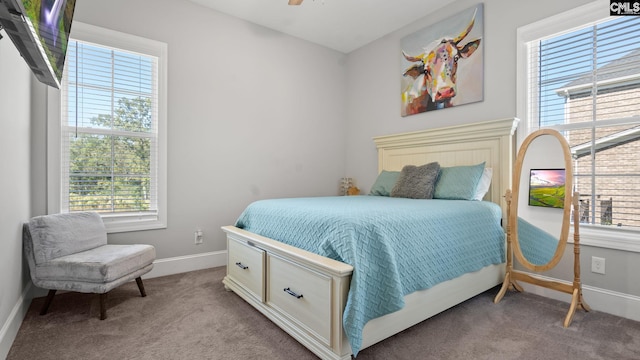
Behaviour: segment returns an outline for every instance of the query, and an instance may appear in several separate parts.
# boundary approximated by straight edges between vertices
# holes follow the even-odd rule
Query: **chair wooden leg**
[[[135,279],[138,287],[141,294],[141,297],[146,297],[146,293],[144,287],[141,277],[139,277]]]
[[[102,320],[106,319],[107,315],[106,314],[106,307],[107,293],[103,293],[101,294],[100,295],[100,320]]]
[[[44,315],[46,314],[51,303],[56,292],[56,290],[49,290],[47,297],[44,304],[43,305],[40,312],[40,315]]]

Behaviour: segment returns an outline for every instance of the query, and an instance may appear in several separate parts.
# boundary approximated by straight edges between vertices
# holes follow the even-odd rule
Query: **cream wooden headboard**
[[[406,133],[374,137],[374,141],[378,149],[378,170],[400,171],[404,165],[420,165],[430,162],[437,161],[442,166],[473,165],[485,161],[485,166],[493,168],[493,176],[491,186],[484,199],[500,205],[503,211],[503,224],[506,224],[506,203],[504,199],[505,191],[511,187],[512,167],[516,151],[516,139],[514,135],[519,120],[515,118],[503,119]]]

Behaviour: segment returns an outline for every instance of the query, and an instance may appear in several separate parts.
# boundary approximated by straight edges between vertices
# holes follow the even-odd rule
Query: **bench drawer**
[[[300,265],[271,254],[267,254],[267,304],[287,316],[290,320],[295,322],[325,344],[330,346],[331,314],[331,278]]]
[[[227,269],[228,277],[243,287],[262,302],[264,302],[265,294],[265,278],[264,274],[265,266],[265,251],[259,248],[250,245],[245,242],[236,240],[228,236],[228,265]]]

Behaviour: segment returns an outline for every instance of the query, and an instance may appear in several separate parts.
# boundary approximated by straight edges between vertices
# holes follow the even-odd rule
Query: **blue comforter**
[[[352,265],[354,269],[347,301],[343,316],[343,325],[354,355],[358,354],[362,341],[362,330],[367,321],[404,308],[403,296],[418,290],[429,288],[441,282],[455,278],[465,273],[477,271],[485,266],[504,262],[504,232],[500,225],[501,209],[494,203],[482,201],[446,200],[422,200],[373,196],[349,196],[261,200],[249,205],[236,222],[237,227]]]

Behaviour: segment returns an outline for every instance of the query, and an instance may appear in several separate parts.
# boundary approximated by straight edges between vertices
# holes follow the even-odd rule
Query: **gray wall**
[[[348,59],[348,72],[347,89],[349,101],[347,105],[348,129],[346,158],[348,175],[355,178],[362,189],[368,190],[375,180],[377,172],[377,160],[375,147],[372,140],[374,136],[512,117],[516,115],[516,31],[519,27],[591,2],[587,0],[569,0],[560,2],[552,0],[526,1],[500,0],[484,0],[485,24],[483,44],[484,48],[484,101],[454,108],[404,117],[400,117],[400,41],[402,37],[424,27],[438,22],[478,3],[477,1],[461,0],[435,12],[414,23],[350,53]],[[582,278],[583,284],[636,296],[640,296],[640,283],[632,280],[631,274],[640,272],[640,253],[607,249],[583,245],[581,258]],[[569,244],[564,258],[557,268],[542,274],[546,276],[573,281],[573,246]],[[606,275],[591,273],[591,256],[605,257],[606,261]],[[459,66],[465,66],[462,59]]]
[[[109,235],[109,241],[115,243],[143,242],[155,245],[160,259],[225,249],[224,237],[218,227],[232,223],[249,202],[262,198],[337,195],[339,178],[345,175],[353,177],[364,191],[368,191],[377,174],[377,154],[372,140],[373,136],[510,117],[516,114],[516,28],[589,2],[585,0],[540,1],[485,0],[485,34],[483,39],[485,66],[484,102],[402,118],[400,114],[399,45],[402,37],[474,5],[478,1],[460,0],[412,24],[346,55],[209,10],[184,0],[131,1],[78,1],[75,20],[165,42],[169,45],[168,158],[168,229]],[[3,173],[0,179],[0,240],[0,327],[16,325],[10,319],[28,282],[28,274],[22,263],[20,223],[43,212],[46,207],[45,91],[40,84],[31,83],[30,72],[6,36],[0,44],[0,162]],[[585,284],[640,296],[639,285],[632,282],[630,274],[640,271],[639,254],[583,246],[583,280]],[[591,274],[587,265],[592,255],[606,257],[607,275]],[[572,280],[571,264],[563,261],[558,268],[546,275]],[[205,244],[193,245],[193,232],[197,226],[205,231]],[[8,330],[0,340],[14,339]],[[0,354],[9,348],[2,342]]]
[[[590,2],[589,0],[569,0],[560,2],[551,0],[530,1],[496,0],[484,0],[484,38],[482,42],[484,61],[484,101],[447,109],[404,117],[400,117],[400,40],[405,36],[425,27],[439,22],[475,5],[479,1],[459,0],[403,28],[349,54],[348,61],[349,68],[347,86],[349,100],[347,106],[348,122],[347,153],[347,168],[350,176],[355,177],[363,188],[369,189],[375,180],[377,168],[377,159],[372,137],[399,132],[414,131],[431,128],[513,117],[516,115],[516,29],[522,26]],[[464,66],[464,58],[459,63],[460,68]]]
[[[345,174],[346,74],[346,55],[212,11],[184,0],[132,1],[78,1],[74,20],[165,42],[169,49],[168,142],[168,229],[109,235],[111,243],[147,243],[155,245],[159,259],[224,250],[227,246],[220,226],[232,224],[247,204],[260,198],[338,195],[338,181]],[[27,270],[22,261],[21,224],[32,216],[43,214],[47,208],[46,175],[46,107],[47,91],[57,91],[33,81],[30,71],[6,35],[0,44],[0,186],[0,326],[0,358],[6,355],[28,304],[22,298],[29,282]],[[195,228],[204,229],[205,243],[197,246],[192,242]]]
[[[0,358],[4,356],[9,347],[15,333],[18,329],[19,323],[5,323],[12,316],[22,318],[23,311],[21,298],[29,280],[29,272],[23,264],[21,235],[22,223],[30,218],[35,213],[32,201],[31,183],[33,179],[31,164],[31,138],[38,121],[43,125],[42,118],[32,120],[30,97],[32,86],[31,73],[9,38],[5,37],[0,43],[0,213],[0,327]]]
[[[246,205],[254,200],[277,197],[338,195],[338,182],[345,170],[346,78],[346,55],[208,9],[184,0],[137,1],[118,0],[114,1],[85,1],[77,3],[75,20],[168,43],[168,229],[109,235],[109,241],[116,243],[144,242],[156,246],[159,259],[227,249],[220,226],[232,224]],[[206,237],[203,245],[194,245],[193,232],[200,227]]]
[[[581,245],[581,253],[580,257],[581,271],[581,279],[583,284],[597,288],[609,290],[629,295],[640,296],[640,286],[636,274],[640,274],[640,254],[633,252],[589,246]],[[563,279],[569,281],[573,281],[573,244],[568,244],[563,258],[557,267],[544,274],[549,277]],[[591,272],[591,256],[601,257],[606,259],[606,275]],[[588,304],[590,299],[585,299]]]

